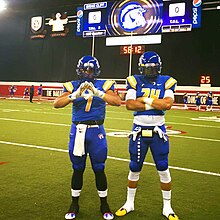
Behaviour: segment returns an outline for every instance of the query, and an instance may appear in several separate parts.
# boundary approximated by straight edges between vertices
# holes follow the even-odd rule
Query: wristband
[[[150,110],[154,108],[150,105],[149,104],[145,104],[145,110]]]
[[[154,99],[152,98],[144,98],[144,102],[149,105],[151,106]]]
[[[95,95],[103,99],[105,94],[104,92],[97,89],[97,91]]]
[[[76,96],[75,92],[73,93],[68,96],[69,100],[73,101],[74,100],[76,99]]]
[[[105,93],[103,93],[103,95],[101,97],[103,100],[105,96]]]

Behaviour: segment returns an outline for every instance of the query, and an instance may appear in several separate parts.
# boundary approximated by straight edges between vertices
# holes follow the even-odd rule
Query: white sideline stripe
[[[180,123],[166,121],[166,124],[174,124],[178,125],[191,126],[196,127],[215,128],[220,129],[220,126],[203,125],[196,124]],[[106,116],[106,119],[118,120],[125,121],[133,121],[133,117],[132,119],[130,118],[120,118],[110,117]],[[36,113],[38,114],[39,112],[37,111],[29,110],[31,111],[27,110],[21,110],[5,109],[0,109],[2,111],[18,111],[25,112]],[[66,115],[70,116],[72,114],[68,113],[64,113],[48,112],[41,112],[43,111],[40,112],[41,114],[45,114],[62,115]],[[182,117],[180,116],[175,116],[178,117]],[[108,111],[106,112],[110,112],[112,111]],[[174,116],[173,116],[171,117],[176,117]],[[39,110],[41,110],[40,108]],[[121,111],[120,113],[122,113]]]
[[[216,142],[220,142],[220,140],[218,139],[213,139],[203,138],[195,137],[187,136],[181,135],[183,136],[174,135],[170,135],[168,136],[177,137],[189,139],[199,140],[208,141]]]
[[[1,144],[13,145],[23,147],[34,148],[53,151],[63,152],[67,153],[69,151],[67,150],[56,148],[46,147],[34,145],[24,144],[9,142],[4,141],[0,141],[0,145]],[[184,171],[190,172],[203,174],[208,175],[216,176],[220,176],[220,173],[209,172],[205,171],[189,169],[188,168],[184,168],[173,166],[169,166],[170,169],[172,169]],[[107,157],[110,159],[119,161],[130,162],[130,160],[126,159],[120,158],[109,156]],[[144,165],[155,166],[155,164],[147,162],[144,162]]]
[[[0,118],[0,120],[11,121],[21,122],[30,123],[42,124],[49,125],[64,126],[66,126],[70,127],[70,124],[61,124],[55,123],[45,122],[35,121],[25,120],[19,119],[5,118]]]
[[[183,123],[170,122],[166,121],[166,124],[171,124],[180,125],[189,126],[196,127],[211,128],[215,128],[220,129],[220,126],[214,126],[208,125],[204,125],[200,124],[202,125],[197,124],[193,124]]]
[[[48,122],[32,121],[26,120],[16,119],[4,118],[0,118],[0,120],[13,121],[20,122],[41,124],[48,125],[63,126],[68,127],[72,126],[69,124],[52,123]],[[220,140],[218,139],[214,139],[202,138],[194,137],[179,135],[170,135],[168,136],[183,138],[193,139],[198,140],[207,141],[216,142],[220,142]],[[125,132],[129,132],[131,131],[125,130],[105,128],[105,130],[116,131]]]
[[[33,121],[18,119],[2,118],[0,118],[0,120],[13,121],[20,122],[31,123],[36,124],[34,123],[38,124],[49,125],[62,126],[69,127],[72,125],[70,124],[65,124],[57,123],[43,122],[37,121]],[[107,129],[106,127],[106,130],[118,131],[122,131],[129,132],[131,131],[116,129]]]
[[[186,171],[190,172],[203,174],[216,176],[220,176],[220,173],[216,173],[204,171],[196,170],[185,168],[178,167],[174,166],[169,166],[170,169],[180,170],[182,171]],[[108,156],[109,160],[110,159],[121,161],[130,162],[130,160],[126,159],[119,158]],[[155,164],[147,162],[144,162],[145,165],[154,166],[155,166]]]
[[[220,129],[220,126],[203,125],[195,124],[180,123],[166,121],[166,124],[170,124],[181,125],[188,126],[199,127],[208,128],[206,127],[211,128],[215,128]],[[131,121],[133,121],[133,119],[119,118],[107,117],[105,118],[116,120]]]
[[[68,150],[61,149],[57,148],[46,147],[34,145],[26,144],[14,143],[12,142],[0,141],[0,145],[1,144],[13,145],[18,146],[32,148],[34,148],[46,150],[55,151],[64,152],[68,152]]]

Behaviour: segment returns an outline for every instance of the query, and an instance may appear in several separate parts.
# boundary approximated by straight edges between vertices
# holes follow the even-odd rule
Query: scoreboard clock
[[[143,45],[133,45],[131,46],[120,46],[120,54],[123,55],[127,55],[132,53],[133,54],[143,54],[145,51],[145,46]]]
[[[200,78],[200,84],[211,84],[211,76],[209,75],[201,75]]]

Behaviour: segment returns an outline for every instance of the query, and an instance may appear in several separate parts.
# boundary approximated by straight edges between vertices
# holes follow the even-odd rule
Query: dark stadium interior
[[[70,14],[75,15],[77,6],[91,2],[102,2],[96,1],[40,0],[8,0],[8,9],[0,13],[0,50],[1,56],[0,63],[1,67],[0,72],[0,81],[34,81],[61,82],[76,79],[75,68],[77,62],[80,57],[87,54],[91,54],[92,40],[75,36],[75,23],[73,26],[73,30],[65,37],[56,38],[48,37],[44,39],[30,39],[30,18],[33,16],[42,16],[49,17],[53,13],[66,11]],[[199,85],[200,75],[210,75],[212,79],[212,86],[220,86],[220,66],[219,62],[220,58],[220,10],[211,10],[213,5],[220,5],[219,1],[213,1],[203,0],[202,25],[201,29],[194,29],[190,32],[174,33],[165,33],[162,37],[162,44],[152,45],[146,45],[146,50],[154,50],[160,54],[163,62],[163,68],[162,72],[170,75],[178,80],[178,85],[191,85],[195,86]],[[101,78],[125,78],[128,76],[129,62],[129,55],[120,55],[119,46],[105,47],[105,38],[96,38],[95,43],[95,56],[99,59],[102,69]],[[132,72],[136,74],[139,55],[133,55]],[[213,2],[215,4],[207,4]]]

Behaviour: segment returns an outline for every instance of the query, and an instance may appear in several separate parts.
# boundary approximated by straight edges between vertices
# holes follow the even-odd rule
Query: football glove
[[[85,83],[82,83],[76,91],[69,95],[69,99],[72,101],[81,96],[82,92],[85,91]]]
[[[96,88],[95,87],[91,81],[89,84],[90,85],[89,89],[91,90],[95,97],[96,96],[102,98],[104,97],[105,93],[104,92],[99,90]]]

